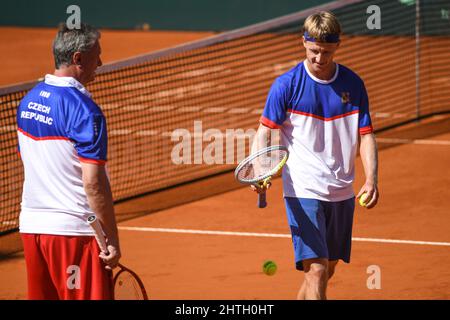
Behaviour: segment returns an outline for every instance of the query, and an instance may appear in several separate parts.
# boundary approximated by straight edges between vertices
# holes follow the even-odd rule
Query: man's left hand
[[[377,184],[369,181],[366,181],[366,182],[362,187],[356,197],[358,199],[365,193],[367,194],[366,201],[366,208],[369,209],[373,208],[377,204],[379,197],[379,193],[378,189]]]

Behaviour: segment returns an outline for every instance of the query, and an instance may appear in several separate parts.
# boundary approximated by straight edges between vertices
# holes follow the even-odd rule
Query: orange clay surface
[[[56,29],[44,28],[32,28],[0,27],[0,79],[0,86],[4,86],[16,83],[34,80],[42,77],[47,73],[52,73],[54,70],[54,65],[52,53],[52,43],[56,33]],[[134,56],[192,41],[212,35],[212,32],[184,32],[162,31],[123,31],[101,30],[102,61],[105,63],[128,58]]]
[[[450,254],[449,212],[446,203],[449,193],[450,176],[445,173],[450,162],[450,145],[427,145],[405,144],[379,151],[381,199],[377,207],[369,210],[356,206],[353,236],[359,238],[375,238],[377,242],[354,241],[351,264],[338,263],[336,274],[329,284],[329,299],[450,299]],[[121,229],[120,233],[123,256],[122,262],[135,270],[142,277],[152,299],[294,299],[304,275],[294,269],[292,246],[290,238],[269,238],[253,236],[192,234],[127,230]],[[276,179],[268,195],[268,208],[256,209],[256,195],[246,188],[239,189],[121,223],[119,226],[204,230],[261,233],[289,234],[282,200],[281,179]],[[19,253],[0,262],[1,287],[0,299],[24,299],[26,295],[26,273],[23,255]],[[369,290],[367,286],[368,275],[367,270],[370,265],[380,266],[381,274],[381,288]],[[277,273],[270,277],[262,274],[262,263],[269,258],[279,264]],[[445,242],[447,245],[384,243],[379,239]],[[358,157],[356,186],[360,186],[363,180],[361,161]],[[450,132],[428,139],[450,142]]]
[[[134,270],[142,277],[151,299],[295,299],[303,274],[294,269],[293,251],[287,224],[282,197],[281,179],[276,179],[268,195],[268,208],[256,209],[256,195],[246,187],[120,223],[119,227],[123,254],[122,262]],[[450,299],[450,218],[448,205],[450,178],[448,167],[450,160],[450,132],[426,139],[444,143],[402,144],[379,151],[379,174],[381,198],[377,207],[369,210],[356,206],[351,264],[338,263],[336,274],[329,283],[328,298],[333,299]],[[35,79],[52,70],[50,45],[54,30],[0,28],[0,52],[2,56],[1,65],[0,84],[6,84]],[[202,37],[209,34],[149,32],[104,32],[102,37],[104,62],[119,59]],[[0,260],[0,299],[26,299],[26,271],[22,252]],[[138,227],[243,232],[256,233],[252,236],[192,234],[173,232],[125,230],[124,227]],[[381,289],[367,288],[368,267],[377,265],[381,272]],[[262,274],[262,263],[269,259],[279,264],[277,273],[270,277]],[[363,182],[363,170],[359,157],[357,161],[355,188],[356,193]],[[385,239],[435,242],[430,244],[386,243]],[[259,237],[257,233],[279,233],[281,237]],[[121,203],[121,210],[126,210],[127,203]],[[403,138],[400,133],[396,138]]]

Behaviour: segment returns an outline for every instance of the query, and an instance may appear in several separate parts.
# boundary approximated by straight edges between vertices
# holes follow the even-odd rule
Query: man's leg
[[[42,235],[36,234],[27,234],[21,233],[21,237],[23,243],[27,274],[28,300],[58,300],[59,298],[56,287],[55,287],[51,277],[47,263],[42,253],[41,240]]]
[[[328,261],[328,282],[334,274],[336,265],[337,265],[338,261],[339,260],[330,260],[332,261]],[[297,296],[297,300],[305,300],[306,292],[306,277],[305,275],[305,279],[302,284],[299,291]]]
[[[338,260],[329,260],[328,263],[328,280],[330,280],[333,275],[334,275],[336,266],[338,262]]]
[[[306,284],[306,283],[304,280],[301,286],[297,295],[297,300],[305,300]]]
[[[47,249],[47,259],[51,276],[57,288],[60,299],[65,300],[113,300],[113,280],[111,271],[105,270],[105,265],[98,256],[100,252],[94,237],[84,236],[66,236],[46,235]]]
[[[288,221],[291,231],[297,270],[305,271],[305,282],[300,289],[297,296],[298,299],[308,298],[308,294],[310,286],[307,284],[318,284],[315,280],[319,273],[319,278],[323,277],[327,273],[328,255],[326,240],[326,222],[324,214],[324,208],[320,200],[286,197],[285,202]],[[321,292],[317,287],[315,290]],[[323,287],[323,283],[318,287]]]
[[[328,259],[308,259],[303,261],[304,270],[305,278],[305,300],[326,300],[326,290],[328,279]]]

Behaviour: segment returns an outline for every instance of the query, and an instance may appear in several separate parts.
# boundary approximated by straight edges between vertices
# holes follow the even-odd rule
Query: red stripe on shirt
[[[373,132],[373,128],[372,125],[370,125],[365,127],[359,128],[359,132],[361,136],[362,135],[369,134]]]
[[[100,165],[105,165],[106,163],[106,161],[104,160],[91,159],[87,158],[78,157],[80,162],[95,164]]]
[[[26,136],[32,139],[37,141],[48,140],[64,140],[69,141],[70,139],[66,137],[58,136],[57,136],[37,137],[30,134],[31,133],[26,132],[23,130],[19,128],[17,130]]]
[[[324,121],[330,121],[348,116],[359,113],[359,110],[356,110],[343,114],[328,118],[327,118],[313,114],[299,111],[291,109],[288,109],[287,112],[306,116],[310,117]]]
[[[281,126],[276,123],[263,116],[261,116],[260,120],[260,124],[261,123],[267,127],[271,128],[272,129],[279,129],[280,127]]]

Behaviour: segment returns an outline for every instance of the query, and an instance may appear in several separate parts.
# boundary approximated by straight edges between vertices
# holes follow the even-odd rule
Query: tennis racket
[[[119,263],[118,266],[120,270],[116,274],[114,277],[114,300],[149,300],[144,286],[142,281],[137,274],[128,268]],[[101,251],[108,253],[106,239],[103,233],[101,225],[99,221],[94,214],[89,216],[87,221],[88,223],[94,231],[94,234]]]
[[[272,177],[279,173],[282,168],[285,164],[289,156],[288,150],[285,146],[279,145],[267,147],[260,150],[241,161],[235,171],[235,177],[240,183],[244,184],[253,185],[257,188],[259,188],[257,204],[259,208],[263,208],[267,206],[266,197],[266,188]]]

